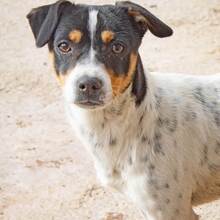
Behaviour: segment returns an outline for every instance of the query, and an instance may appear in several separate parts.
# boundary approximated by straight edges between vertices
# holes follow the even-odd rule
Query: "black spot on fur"
[[[203,153],[202,151],[203,155],[201,162],[201,165],[203,165],[207,163],[208,159],[208,149],[207,145],[204,145],[203,149]]]
[[[155,95],[155,100],[156,104],[155,102],[156,108],[157,109],[159,109],[161,105],[162,101],[162,97],[164,92],[162,88],[158,88],[158,89]]]
[[[182,193],[179,193],[178,198],[180,199],[184,198],[183,197]]]
[[[94,148],[100,148],[102,145],[99,143],[95,143],[94,146]]]
[[[220,143],[218,141],[216,144],[215,153],[219,155],[220,155]]]
[[[155,168],[156,167],[152,164],[150,164],[149,167],[150,170],[154,170]]]
[[[191,112],[191,119],[193,120],[197,118],[197,114],[195,112]]]
[[[148,167],[149,176],[153,176],[154,170],[155,170],[155,166],[152,164],[151,163]]]
[[[88,132],[88,136],[89,140],[93,142],[94,140],[94,133],[92,132]]]
[[[154,145],[154,149],[156,153],[160,153],[164,154],[162,150],[161,144],[157,141],[156,141]]]
[[[158,209],[160,211],[164,210],[163,209],[159,204]]]
[[[117,143],[117,139],[112,137],[110,137],[110,141],[109,142],[110,146],[115,146]]]
[[[148,180],[148,184],[152,185],[156,185],[157,183],[156,179],[151,178]]]
[[[167,198],[165,201],[167,205],[168,204],[170,203],[170,199]]]
[[[158,197],[158,195],[156,193],[152,195],[154,199],[157,199]]]
[[[133,158],[129,157],[128,162],[129,165],[132,165],[133,163],[132,159]]]
[[[157,125],[160,127],[162,127],[164,123],[163,119],[159,117],[157,121]]]
[[[169,184],[167,183],[163,186],[168,189],[169,188],[170,188]]]
[[[213,106],[217,106],[218,102],[217,104],[217,101],[213,101],[212,104]]]
[[[142,114],[139,120],[139,124],[141,124],[143,120],[144,116],[144,114]]]
[[[178,123],[177,114],[178,108],[178,104],[174,103],[172,106],[172,119],[169,124],[168,128],[170,132],[172,132],[176,131],[176,130]]]
[[[170,132],[174,132],[176,130],[178,122],[176,118],[175,117],[172,121],[172,123],[170,123],[169,130]]]
[[[141,139],[142,143],[144,143],[148,141],[148,136],[147,138],[144,134]]]
[[[175,139],[174,143],[174,147],[177,148],[178,144],[177,146],[177,141]]]
[[[143,162],[147,162],[148,160],[148,154],[145,155],[144,154],[141,158],[142,163]]]
[[[218,127],[220,127],[220,112],[215,112],[214,115],[215,122]]]
[[[205,101],[205,97],[202,92],[202,88],[201,87],[197,87],[193,92],[193,96],[202,104],[204,105],[206,102]]]
[[[105,123],[102,123],[102,129],[104,129],[105,125]]]
[[[218,164],[210,163],[212,164],[208,164],[208,169],[209,169],[211,173],[215,173],[219,172],[220,168],[219,164]]]
[[[178,182],[178,173],[176,169],[175,170],[173,176],[175,181]]]
[[[186,113],[185,111],[185,118],[184,116],[185,121],[188,121],[186,122],[190,121],[191,123],[191,121],[196,119],[197,118],[197,114],[195,112],[191,111],[187,111]]]
[[[176,209],[175,212],[176,215],[179,215],[180,213],[179,209]]]
[[[174,132],[176,130],[178,123],[178,122],[175,116],[174,117],[172,121],[168,118],[164,118],[164,119],[160,117],[157,119],[157,124],[159,128],[165,126],[170,132]]]
[[[148,180],[148,185],[153,186],[157,191],[159,188],[158,183],[156,179],[155,178],[151,178],[149,179]]]
[[[210,99],[209,98],[205,96],[202,92],[202,88],[200,87],[196,88],[196,89],[193,94],[194,96],[203,106],[204,111],[207,112],[207,111],[212,113],[214,120],[217,126],[220,127],[220,115],[219,104],[217,100],[218,100],[218,96],[216,96],[216,101],[209,102],[205,101]]]
[[[155,132],[154,141],[154,147],[153,145],[155,153],[159,153],[163,155],[165,155],[162,149],[162,147],[160,143],[161,137],[161,133],[159,132]]]
[[[159,117],[157,121],[157,125],[160,127],[164,126],[169,127],[170,123],[170,122],[169,118],[164,118],[164,119]]]
[[[207,111],[211,112],[214,118],[214,120],[217,126],[220,127],[220,111],[218,105],[219,104],[215,101],[213,102],[207,103],[205,104],[206,110]]]

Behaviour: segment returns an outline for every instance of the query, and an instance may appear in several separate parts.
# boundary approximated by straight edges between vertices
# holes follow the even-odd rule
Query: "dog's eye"
[[[70,45],[66,42],[61,42],[58,46],[59,50],[63,53],[67,53],[71,51],[71,49]]]
[[[113,43],[112,50],[113,52],[117,54],[122,53],[124,49],[124,46],[123,45],[119,43],[115,43],[114,45]]]

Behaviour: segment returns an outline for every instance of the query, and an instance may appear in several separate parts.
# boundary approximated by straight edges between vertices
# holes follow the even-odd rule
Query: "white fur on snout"
[[[64,96],[66,101],[70,103],[74,103],[77,97],[78,89],[78,83],[81,77],[86,76],[91,77],[91,78],[95,77],[102,81],[103,84],[102,91],[104,97],[101,97],[104,104],[107,104],[112,98],[112,93],[111,80],[108,74],[104,68],[101,64],[97,65],[96,63],[90,63],[92,62],[88,63],[81,63],[77,64],[75,68],[71,71],[66,81],[64,88]]]

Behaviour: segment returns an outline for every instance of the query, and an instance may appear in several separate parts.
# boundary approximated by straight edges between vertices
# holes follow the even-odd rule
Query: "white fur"
[[[220,147],[217,143],[220,143],[220,126],[215,116],[220,118],[220,75],[208,76],[191,76],[176,74],[147,74],[147,94],[141,105],[137,107],[129,89],[119,97],[112,100],[110,104],[103,109],[91,110],[82,109],[72,104],[67,104],[68,114],[74,128],[79,136],[94,158],[95,165],[99,178],[104,185],[109,185],[126,194],[141,209],[148,220],[192,220],[197,218],[193,211],[191,206],[216,199],[220,194]]]
[[[90,56],[90,60],[93,61],[95,57],[95,52],[93,48],[94,37],[95,35],[96,30],[97,22],[98,11],[96,10],[91,10],[89,13],[89,28],[91,43],[90,54],[89,52]]]

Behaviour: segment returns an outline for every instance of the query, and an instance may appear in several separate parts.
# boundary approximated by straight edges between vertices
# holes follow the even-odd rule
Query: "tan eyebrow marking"
[[[75,43],[79,43],[81,41],[83,34],[80,30],[72,30],[69,34],[68,36],[71,41]]]
[[[111,31],[105,30],[107,31],[103,31],[101,34],[101,38],[104,43],[108,43],[114,39],[115,33]]]

